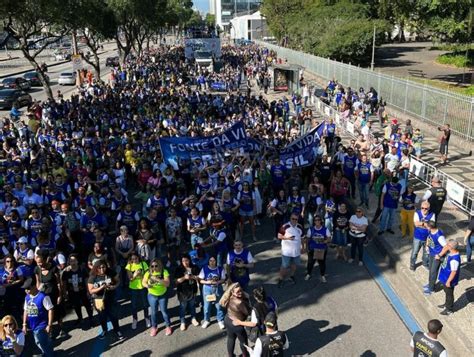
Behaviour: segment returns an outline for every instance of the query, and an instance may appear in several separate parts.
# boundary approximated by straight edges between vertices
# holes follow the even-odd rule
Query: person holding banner
[[[239,214],[240,218],[239,222],[239,226],[240,240],[243,240],[244,234],[244,222],[248,219],[250,223],[252,232],[252,238],[255,243],[257,240],[256,235],[256,231],[255,222],[254,218],[256,210],[256,197],[255,192],[251,191],[249,182],[245,181],[243,184],[242,189],[237,195],[237,199],[240,203]]]

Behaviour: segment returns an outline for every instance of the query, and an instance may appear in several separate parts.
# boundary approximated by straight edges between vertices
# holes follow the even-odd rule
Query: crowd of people
[[[324,122],[323,143],[317,161],[308,167],[286,167],[277,154],[265,152],[254,154],[241,150],[181,160],[173,166],[160,154],[159,137],[204,137],[220,133],[239,121],[244,123],[249,137],[258,138],[277,150],[318,125],[301,97],[270,101],[263,95],[251,95],[254,87],[267,89],[268,67],[276,56],[267,49],[250,46],[223,48],[223,69],[218,73],[211,73],[184,58],[183,48],[160,47],[151,55],[129,58],[122,67],[113,69],[108,83],[96,82],[80,88],[78,94],[34,103],[26,113],[27,119],[14,122],[4,119],[0,134],[0,301],[3,317],[0,333],[4,355],[21,355],[25,344],[25,333],[32,331],[36,344],[46,356],[54,355],[52,338],[70,333],[64,329],[63,319],[70,308],[75,310],[78,326],[101,326],[100,338],[105,338],[109,320],[118,339],[124,339],[120,325],[120,300],[131,299],[132,329],[136,329],[143,310],[143,321],[152,337],[159,333],[159,309],[167,337],[173,333],[170,314],[167,307],[170,291],[175,289],[179,304],[180,331],[188,328],[187,314],[192,325],[208,329],[215,308],[217,326],[227,332],[227,353],[232,357],[237,338],[243,355],[261,356],[273,348],[275,357],[288,347],[288,339],[277,327],[277,303],[260,287],[251,290],[250,273],[256,263],[245,243],[250,241],[245,229],[248,222],[252,241],[262,240],[257,233],[263,223],[273,221],[275,226],[273,239],[281,243],[281,264],[278,286],[297,283],[295,274],[303,253],[308,255],[305,280],[311,279],[317,261],[322,284],[326,282],[326,260],[329,246],[336,248],[338,259],[363,265],[364,246],[368,243],[368,191],[376,191],[381,218],[379,234],[393,233],[393,217],[401,200],[405,219],[405,235],[414,235],[414,259],[427,240],[430,248],[430,277],[427,292],[433,291],[442,258],[450,263],[441,267],[440,280],[447,294],[445,311],[452,312],[452,292],[457,280],[455,265],[456,244],[443,238],[433,219],[439,215],[444,200],[435,190],[421,201],[435,214],[428,217],[416,210],[417,198],[408,182],[409,136],[399,126],[391,126],[390,141],[372,142],[363,132],[357,140],[343,146],[336,125],[331,119]],[[227,82],[226,93],[212,93],[210,83],[217,80]],[[375,110],[376,93],[372,90],[370,110]],[[344,103],[351,103],[351,90],[345,90]],[[351,202],[358,190],[360,205]],[[203,309],[201,322],[196,310],[200,305]],[[249,339],[256,344],[253,349],[247,347]],[[241,89],[244,78],[248,83],[246,89]],[[89,317],[83,320],[83,308]]]

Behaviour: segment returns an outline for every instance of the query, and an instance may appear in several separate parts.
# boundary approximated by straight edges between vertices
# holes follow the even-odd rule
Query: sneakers
[[[157,335],[158,331],[156,327],[151,327],[150,332],[150,336],[153,337]]]
[[[325,276],[321,276],[320,280],[321,280],[322,283],[327,283],[327,280]]]
[[[306,281],[310,280],[311,279],[311,275],[309,274],[307,274],[304,279]]]
[[[429,284],[425,284],[424,286],[423,284],[423,289],[425,290],[429,288]]]
[[[352,258],[348,260],[348,263],[353,263],[354,260]]]
[[[361,261],[359,261],[358,264],[359,266],[363,266],[363,262]]]
[[[425,296],[429,296],[434,292],[428,288],[426,289],[424,289],[424,294]]]
[[[391,234],[395,234],[395,232],[391,229],[387,229],[387,233],[388,232]]]
[[[192,318],[192,325],[196,327],[200,325],[200,324],[197,320],[196,318]]]
[[[293,276],[291,276],[290,279],[293,284],[296,284],[296,278]]]
[[[146,327],[149,328],[151,327],[151,322],[149,318],[145,318]]]
[[[206,320],[203,320],[201,328],[202,327],[204,329],[208,328],[210,324],[210,322]]]
[[[185,331],[186,329],[186,324],[182,322],[180,325],[180,329],[181,331]]]
[[[410,266],[410,270],[414,272],[416,269],[414,266]]]
[[[62,329],[60,329],[58,336],[58,338],[61,338],[59,339],[67,337],[67,333]]]
[[[222,321],[218,321],[218,325],[221,330],[224,330],[226,328],[224,322]]]
[[[135,330],[137,327],[137,321],[138,320],[134,319],[132,321],[132,327],[131,325],[132,330]]]
[[[445,304],[441,304],[441,305],[436,306],[441,309],[444,309],[446,307]]]
[[[106,331],[102,331],[98,336],[99,339],[102,340],[106,337]]]
[[[124,340],[125,338],[122,332],[118,331],[117,333],[116,331],[116,335],[119,341]]]
[[[454,312],[452,310],[448,310],[446,309],[441,312],[440,313],[441,315],[448,316],[453,314]]]
[[[168,336],[170,336],[172,334],[172,330],[171,327],[167,326],[169,327],[166,327],[165,331],[165,335]]]

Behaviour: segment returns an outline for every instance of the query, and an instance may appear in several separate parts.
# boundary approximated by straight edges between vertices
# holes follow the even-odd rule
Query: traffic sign
[[[72,59],[73,69],[74,72],[83,68],[83,64],[82,57],[81,55],[72,55]]]

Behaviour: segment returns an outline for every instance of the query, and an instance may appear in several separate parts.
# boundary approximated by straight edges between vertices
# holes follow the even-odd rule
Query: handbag
[[[98,312],[100,312],[104,310],[105,308],[104,296],[100,298],[94,298],[94,306]]]
[[[315,249],[313,254],[313,258],[316,260],[322,260],[324,259],[325,249]]]

